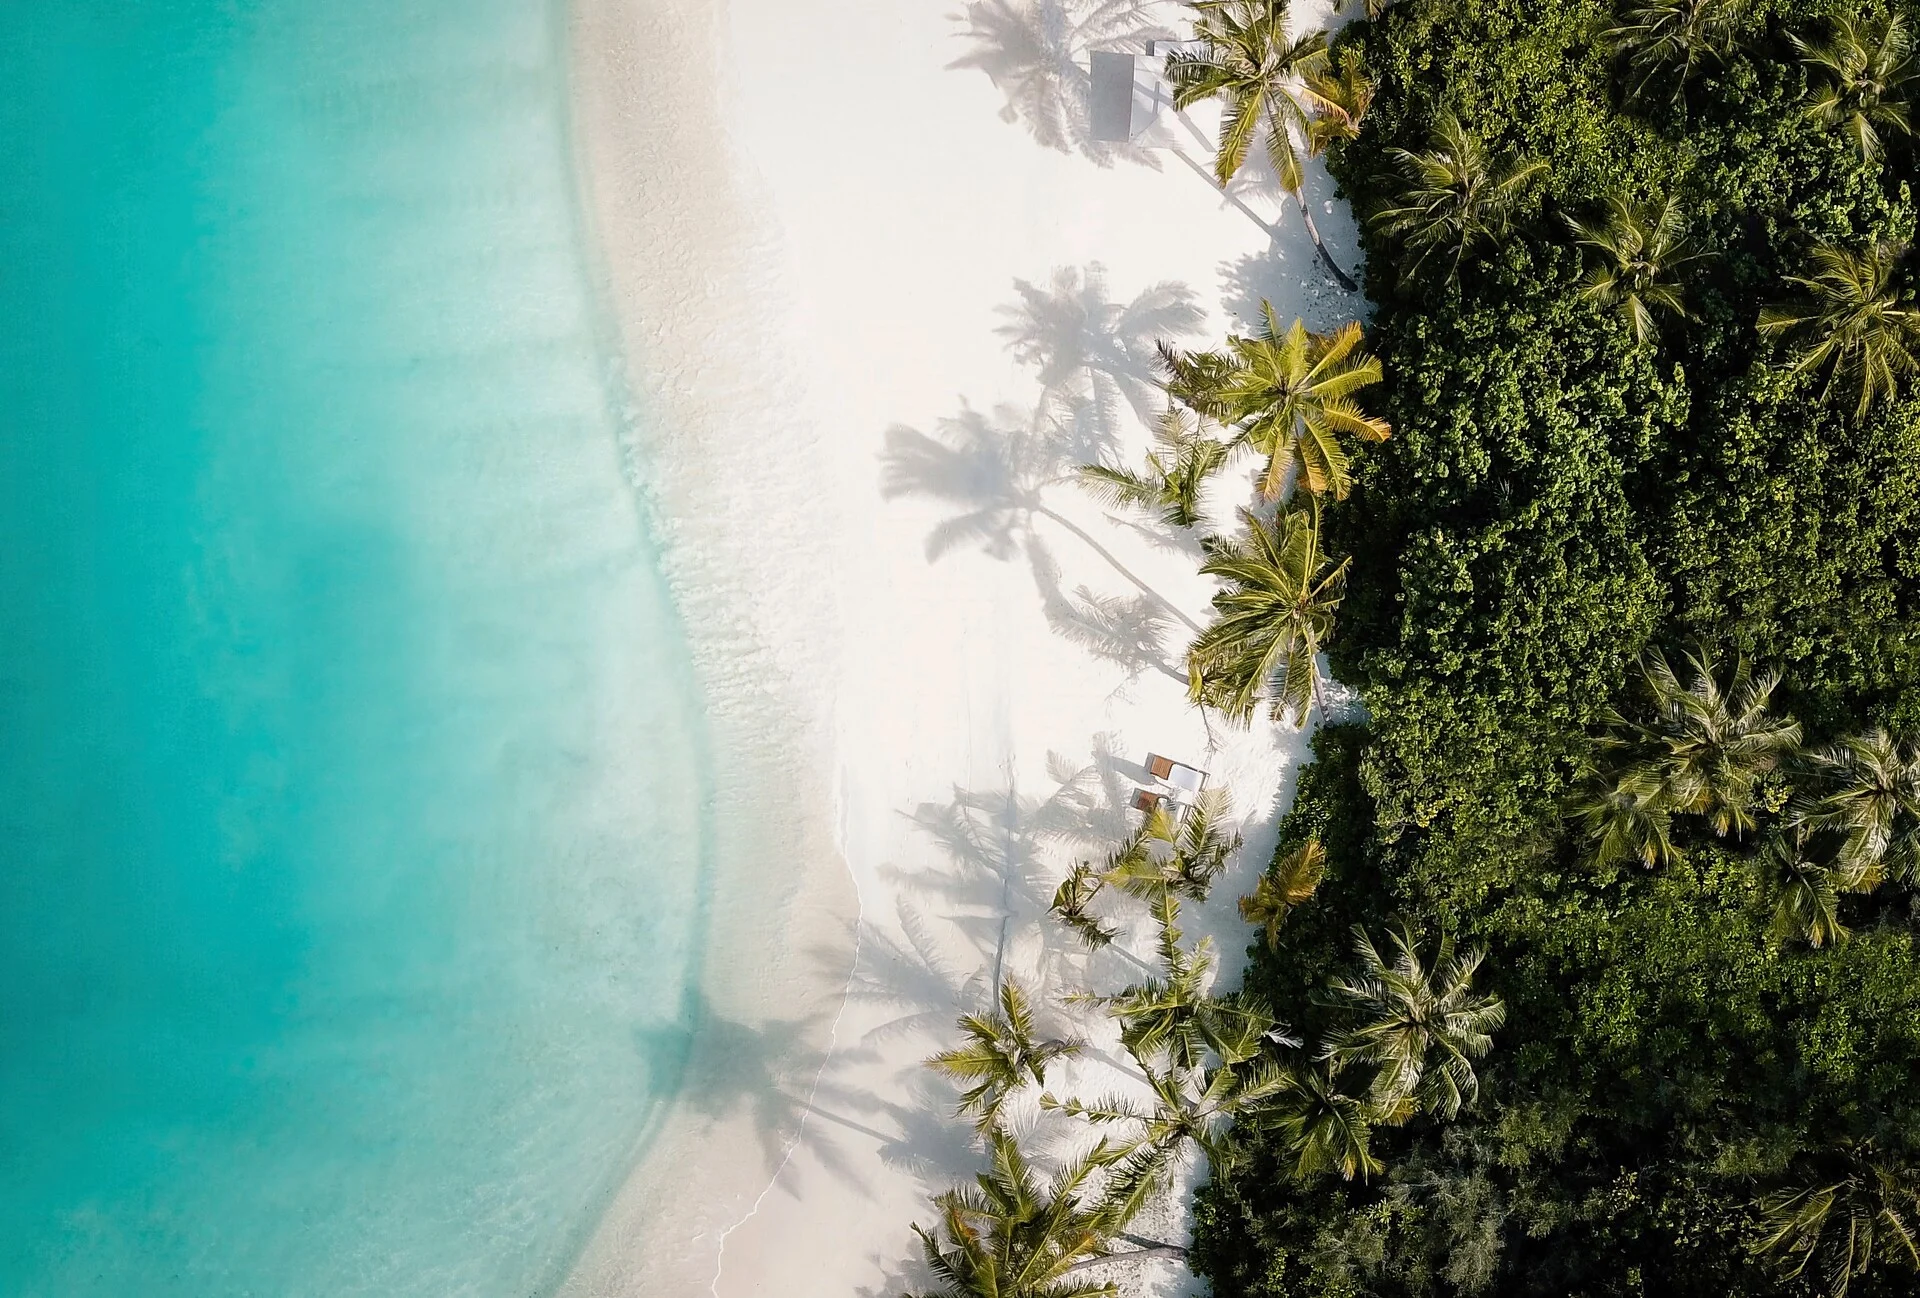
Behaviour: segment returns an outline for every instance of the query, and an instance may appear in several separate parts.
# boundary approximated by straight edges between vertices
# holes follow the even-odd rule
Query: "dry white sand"
[[[1188,932],[1216,932],[1230,980],[1249,936],[1231,911],[1270,850],[1273,824],[1307,748],[1303,736],[1266,727],[1214,736],[1185,701],[1180,652],[1210,593],[1190,545],[1095,507],[1065,476],[1079,460],[1145,447],[1154,340],[1214,338],[1265,298],[1323,328],[1360,309],[1319,274],[1295,212],[1252,184],[1229,203],[1174,154],[1100,146],[1086,139],[1085,55],[1178,21],[1177,6],[1018,0],[576,0],[572,18],[581,181],[641,412],[635,442],[714,719],[720,766],[707,1024],[682,1102],[608,1213],[567,1288],[569,1294],[834,1296],[893,1293],[915,1277],[910,1223],[979,1162],[949,1090],[920,1067],[1005,968],[1052,996],[1085,979],[1116,987],[1131,976],[1117,955],[1086,962],[1041,916],[1065,865],[1128,831],[1125,803],[1148,749],[1203,765],[1232,789],[1249,845]],[[1351,224],[1322,173],[1312,189],[1321,230],[1345,266],[1357,259]],[[1106,1090],[1112,1070],[1095,1057],[1060,1080]],[[1249,462],[1222,489],[1245,495]]]

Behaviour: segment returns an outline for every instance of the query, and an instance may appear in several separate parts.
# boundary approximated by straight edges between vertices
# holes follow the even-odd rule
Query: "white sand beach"
[[[1083,71],[1089,49],[1126,47],[1178,20],[1177,6],[1022,0],[575,0],[571,17],[580,177],[647,435],[636,445],[715,722],[716,883],[706,979],[708,1020],[680,1106],[616,1198],[566,1291],[573,1294],[808,1298],[897,1292],[916,1278],[911,1223],[979,1160],[947,1089],[919,1061],[951,1041],[954,1016],[985,1003],[998,965],[1054,998],[1079,980],[1117,987],[1131,976],[1118,955],[1087,961],[1042,915],[1065,866],[1128,832],[1126,802],[1149,750],[1201,765],[1232,790],[1248,846],[1188,931],[1215,933],[1229,981],[1248,938],[1233,905],[1263,864],[1306,739],[1268,726],[1213,734],[1185,700],[1181,652],[1211,593],[1190,547],[1098,507],[1065,476],[1100,453],[1137,459],[1160,399],[1151,382],[1154,341],[1212,339],[1269,297],[1279,315],[1326,328],[1363,307],[1320,273],[1295,210],[1252,183],[1230,203],[1175,154],[1089,140]],[[1315,173],[1314,214],[1338,261],[1355,269],[1355,232],[1323,173]],[[1061,1081],[1098,1089],[1112,1085],[1096,1052]],[[1308,4],[1297,20],[1323,26],[1325,5]],[[1168,1264],[1159,1283],[1178,1291],[1184,1271]],[[1248,461],[1225,489],[1245,494]]]

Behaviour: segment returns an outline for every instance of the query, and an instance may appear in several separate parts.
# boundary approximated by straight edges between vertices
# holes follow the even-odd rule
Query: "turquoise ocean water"
[[[529,1295],[556,1283],[671,1092],[701,936],[704,773],[699,708],[623,441],[625,408],[572,201],[561,12],[540,0],[0,0],[0,592],[0,1295]]]

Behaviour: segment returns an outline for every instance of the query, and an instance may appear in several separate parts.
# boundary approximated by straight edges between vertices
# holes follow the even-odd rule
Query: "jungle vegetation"
[[[1323,1036],[1354,1001],[1355,928],[1376,936],[1370,971],[1402,954],[1376,938],[1399,923],[1486,954],[1477,978],[1505,1009],[1467,1089],[1403,1116],[1373,1090],[1347,1085],[1368,1159],[1304,1163],[1284,1124],[1245,1122],[1201,1198],[1193,1262],[1219,1295],[1892,1295],[1920,1291],[1920,547],[1920,309],[1915,306],[1915,10],[1872,0],[1400,0],[1339,33],[1329,56],[1367,71],[1371,104],[1352,137],[1329,144],[1328,165],[1364,223],[1368,351],[1382,370],[1364,400],[1393,436],[1352,445],[1345,498],[1324,500],[1322,550],[1345,567],[1337,616],[1319,629],[1336,677],[1362,694],[1366,720],[1322,729],[1271,871],[1244,911],[1258,927],[1246,992],[1283,1009],[1298,1036]],[[1308,844],[1316,888],[1294,899]]]

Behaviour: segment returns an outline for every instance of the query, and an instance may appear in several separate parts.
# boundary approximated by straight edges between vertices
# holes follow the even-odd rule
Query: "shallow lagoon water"
[[[678,1075],[702,934],[706,785],[700,705],[646,522],[644,481],[573,205],[559,8],[536,0],[69,0],[0,10],[0,564],[0,1292],[24,1295],[529,1295],[555,1285],[657,1119]]]

